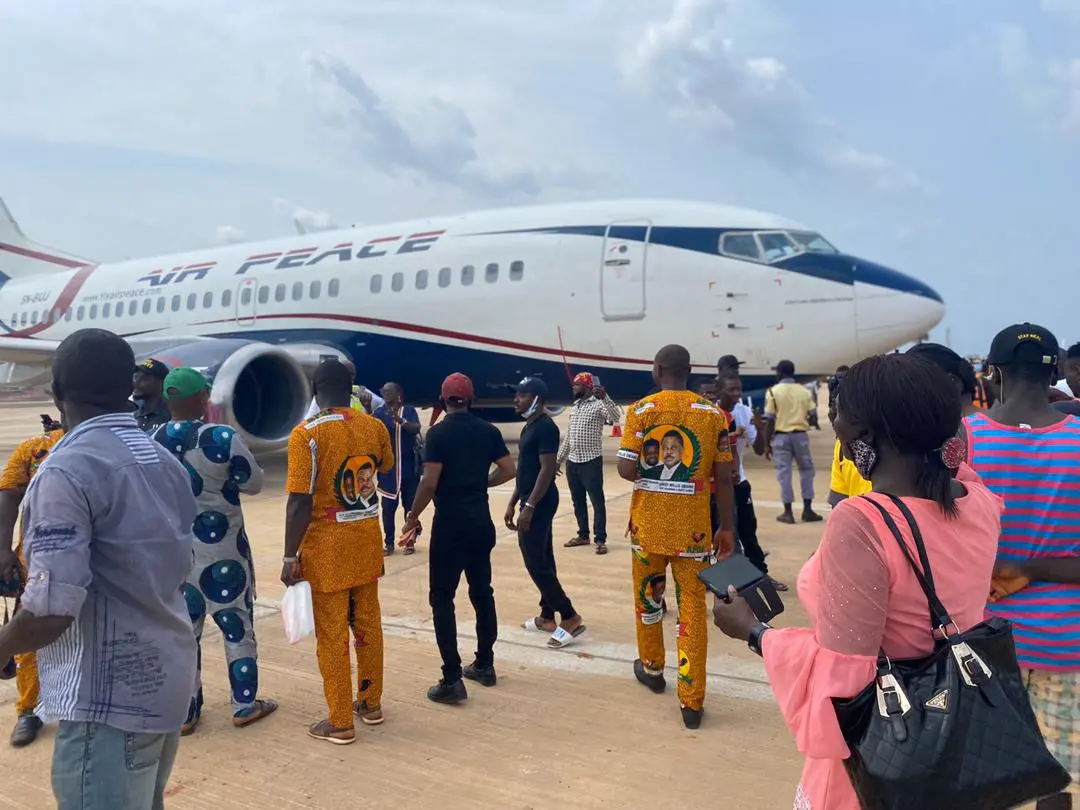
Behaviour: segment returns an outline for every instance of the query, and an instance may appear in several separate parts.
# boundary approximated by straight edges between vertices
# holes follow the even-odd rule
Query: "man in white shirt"
[[[355,410],[361,411],[369,415],[373,415],[375,410],[385,404],[385,400],[381,397],[363,386],[355,384],[356,372],[355,365],[349,361],[344,361],[343,365],[347,367],[352,375],[353,385],[351,401],[351,407]],[[308,420],[315,416],[320,410],[314,397],[304,417],[304,421]]]
[[[760,429],[752,410],[742,402],[742,386],[738,372],[729,371],[718,377],[716,385],[719,406],[731,415],[732,426],[730,434],[734,437],[739,462],[738,481],[735,486],[736,524],[737,536],[749,561],[764,573],[768,575],[768,567],[765,561],[765,556],[757,537],[757,520],[751,495],[751,485],[745,474],[744,457],[751,447],[758,456],[765,455],[766,430]],[[786,585],[774,579],[776,590],[787,591]]]

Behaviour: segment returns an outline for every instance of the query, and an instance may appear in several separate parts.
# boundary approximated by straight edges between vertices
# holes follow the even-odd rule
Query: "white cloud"
[[[671,114],[789,171],[832,175],[880,191],[917,190],[923,185],[917,175],[886,157],[854,148],[814,106],[813,98],[778,57],[761,53],[752,42],[744,42],[739,33],[754,29],[753,16],[765,13],[761,5],[743,0],[675,0],[668,15],[645,24],[622,60],[621,68],[627,85],[646,93],[664,105]]]
[[[273,201],[273,207],[279,213],[287,216],[294,225],[302,228],[304,232],[315,232],[325,230],[331,230],[340,227],[333,217],[329,213],[321,211],[313,211],[286,199],[276,197]]]
[[[215,241],[221,244],[227,244],[240,243],[246,241],[246,236],[242,230],[232,225],[220,225],[215,230]]]

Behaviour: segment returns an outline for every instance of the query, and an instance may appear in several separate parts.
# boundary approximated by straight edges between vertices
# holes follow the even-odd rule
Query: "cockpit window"
[[[802,231],[791,231],[787,233],[801,248],[809,252],[824,253],[838,253],[839,251],[819,234],[814,232]]]
[[[757,235],[766,261],[772,261],[792,255],[801,251],[794,241],[784,232],[761,232]]]
[[[724,235],[722,239],[721,252],[733,256],[749,258],[760,261],[761,255],[756,241],[752,233],[733,233]]]

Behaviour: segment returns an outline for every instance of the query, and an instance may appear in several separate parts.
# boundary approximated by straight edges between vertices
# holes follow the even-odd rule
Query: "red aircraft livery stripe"
[[[77,260],[55,256],[37,251],[20,247],[6,243],[0,243],[0,251],[5,251],[17,255],[69,268],[76,268],[85,266],[85,263]]]

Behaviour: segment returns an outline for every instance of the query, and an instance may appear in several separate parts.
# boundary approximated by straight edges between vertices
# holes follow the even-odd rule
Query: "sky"
[[[998,328],[1027,319],[1051,328],[1065,345],[1080,339],[1073,308],[1080,282],[1080,250],[1056,251],[1060,235],[1075,232],[1080,195],[1080,0],[907,0],[891,3],[839,0],[382,0],[142,0],[138,5],[116,0],[7,0],[0,8],[0,52],[9,68],[0,87],[0,193],[31,240],[102,262],[295,233],[294,218],[315,229],[490,207],[629,196],[680,198],[748,206],[802,221],[847,252],[886,264],[931,283],[946,299],[949,314],[934,336],[962,352],[984,352]]]

